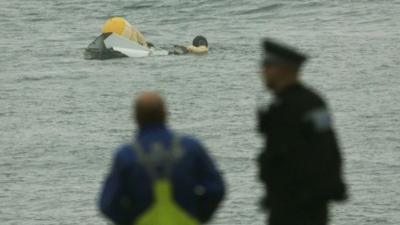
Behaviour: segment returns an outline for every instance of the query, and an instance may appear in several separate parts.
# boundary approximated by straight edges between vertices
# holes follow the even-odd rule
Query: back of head
[[[196,47],[203,46],[209,47],[208,46],[208,42],[206,38],[203,36],[200,35],[196,36],[193,40],[192,45]]]
[[[164,102],[162,98],[158,93],[154,92],[147,91],[142,93],[135,99],[134,106],[134,117],[139,128],[142,128],[147,126],[156,125],[161,125],[166,123],[166,108]]]

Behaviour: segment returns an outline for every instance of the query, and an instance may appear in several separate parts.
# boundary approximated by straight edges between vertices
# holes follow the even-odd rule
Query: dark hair
[[[139,127],[143,127],[148,125],[159,124],[165,124],[166,120],[166,112],[164,104],[161,102],[158,104],[147,104],[140,102],[136,102],[135,107],[135,118],[137,123]]]
[[[200,35],[196,36],[193,40],[192,45],[196,47],[203,46],[209,47],[208,46],[208,42],[206,38],[203,36]]]

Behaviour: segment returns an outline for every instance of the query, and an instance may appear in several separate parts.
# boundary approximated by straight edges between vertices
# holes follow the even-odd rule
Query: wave
[[[55,78],[52,76],[45,76],[37,77],[25,76],[16,80],[18,81],[16,82],[32,81],[39,81],[51,79]]]
[[[124,5],[123,9],[136,10],[146,9],[155,7],[155,5],[159,2],[155,1],[147,1],[145,2],[139,2],[125,6]]]
[[[238,11],[240,12],[235,13],[235,15],[244,15],[255,14],[267,12],[283,7],[286,4],[280,3],[275,3],[277,4],[267,5],[269,6],[260,7],[248,10],[242,11]]]

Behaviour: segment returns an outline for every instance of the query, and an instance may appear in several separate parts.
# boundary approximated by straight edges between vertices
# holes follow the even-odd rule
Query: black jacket
[[[258,159],[259,175],[261,181],[265,184],[268,197],[264,204],[272,204],[276,201],[282,201],[306,203],[315,201],[324,202],[331,200],[344,200],[346,196],[346,189],[342,179],[342,159],[333,128],[329,112],[324,102],[317,94],[300,84],[296,84],[277,95],[267,110],[260,110],[258,129],[265,139],[265,146]]]

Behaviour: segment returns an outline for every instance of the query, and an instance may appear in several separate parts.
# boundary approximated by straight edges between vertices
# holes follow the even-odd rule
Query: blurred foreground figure
[[[197,225],[209,221],[223,198],[225,190],[222,178],[206,151],[199,141],[188,136],[180,136],[166,127],[166,109],[162,99],[158,94],[151,92],[145,92],[138,96],[134,104],[134,117],[139,128],[138,132],[132,143],[123,145],[117,149],[112,167],[103,187],[99,203],[101,212],[116,224],[143,225]]]
[[[269,40],[265,40],[264,44],[265,56],[263,63],[263,72],[262,77],[266,87],[274,94],[274,99],[267,109],[259,109],[259,131],[265,139],[265,147],[258,158],[259,176],[266,188],[266,196],[262,202],[264,208],[269,211],[269,225],[326,225],[328,220],[328,203],[333,200],[339,201],[346,199],[346,190],[342,177],[342,161],[340,152],[332,125],[330,114],[324,101],[314,92],[299,82],[300,69],[306,57],[298,52]]]

